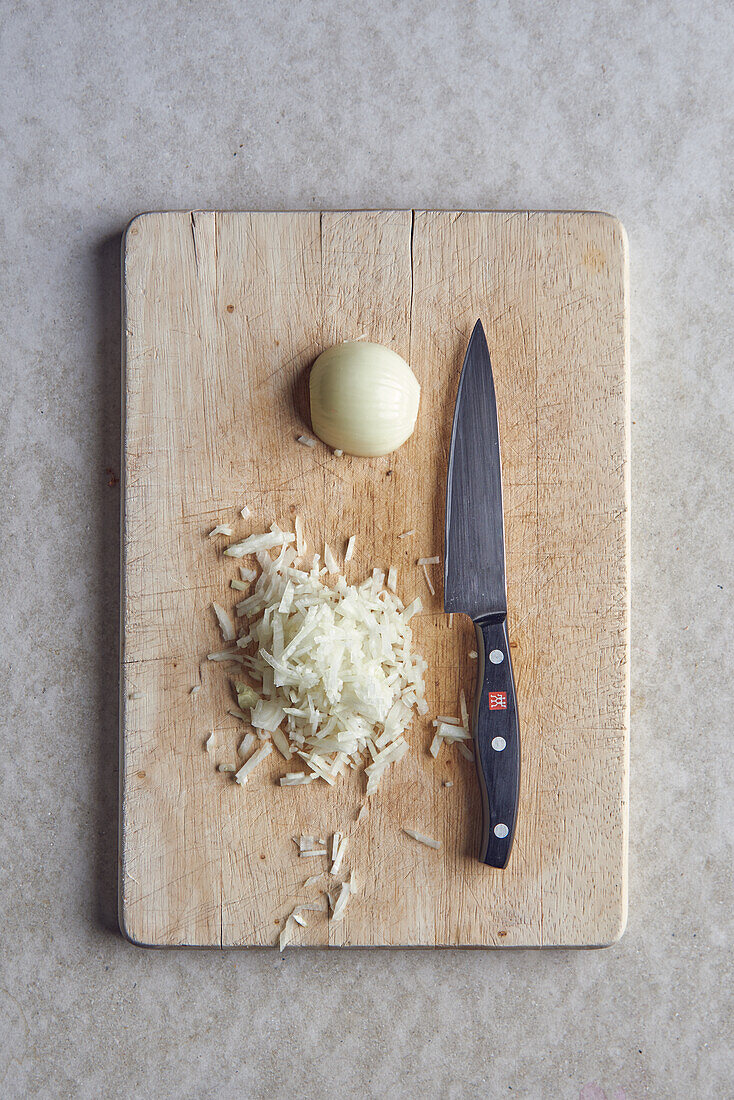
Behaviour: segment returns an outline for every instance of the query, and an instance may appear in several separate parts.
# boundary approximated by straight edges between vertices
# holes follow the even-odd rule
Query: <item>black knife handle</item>
[[[483,828],[479,858],[481,862],[496,868],[505,868],[508,862],[513,841],[519,794],[520,750],[517,702],[505,616],[493,616],[475,622],[478,646],[478,690],[475,704],[473,733],[475,745],[476,763],[483,806]]]

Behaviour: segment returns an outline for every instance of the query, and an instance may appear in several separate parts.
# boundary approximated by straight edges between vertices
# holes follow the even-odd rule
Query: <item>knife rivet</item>
[[[501,823],[494,826],[494,835],[500,839],[506,838],[509,832],[508,825]]]
[[[506,741],[502,736],[498,736],[492,739],[491,745],[493,749],[498,752],[503,751],[506,747]]]
[[[504,658],[504,653],[498,649],[493,649],[489,655],[489,659],[491,663],[497,665],[503,662]]]

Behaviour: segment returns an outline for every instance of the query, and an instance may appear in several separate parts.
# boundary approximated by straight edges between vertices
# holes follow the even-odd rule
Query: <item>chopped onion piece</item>
[[[431,556],[427,557],[419,558],[417,562],[418,566],[425,566],[432,565],[440,563],[440,556]]]
[[[252,707],[251,714],[251,722],[254,728],[261,729],[272,732],[278,728],[282,722],[285,716],[283,709],[275,703],[263,699],[259,699],[255,706]]]
[[[265,742],[244,763],[235,776],[236,781],[241,785],[246,784],[253,769],[266,757],[272,752],[272,744],[269,742]]]
[[[459,751],[467,760],[472,761],[474,760],[474,755],[471,749],[465,744],[461,741],[457,741],[457,747]]]
[[[443,783],[443,787],[448,788],[454,787],[453,786],[453,781],[449,780],[445,780]]]
[[[220,535],[228,536],[231,537],[234,532],[232,527],[227,524],[219,524],[210,531],[208,536],[210,539]]]
[[[308,765],[316,775],[324,779],[331,786],[335,785],[335,777],[328,772],[324,767],[319,757],[315,755],[310,755],[298,749],[298,755],[304,759]]]
[[[292,757],[292,753],[289,746],[288,740],[283,731],[279,729],[272,730],[272,740],[277,749],[286,760],[290,760]]]
[[[249,714],[248,716],[241,708],[237,707],[232,707],[228,709],[227,713],[232,716],[236,717],[244,721],[250,722]]]
[[[315,775],[307,775],[303,772],[299,772],[295,773],[289,773],[281,777],[279,781],[281,786],[291,786],[307,784],[311,782],[315,779]]]
[[[348,882],[351,894],[355,894],[358,892],[358,888],[357,881],[353,869],[350,873],[350,876]]]
[[[330,874],[334,875],[338,874],[348,845],[348,839],[346,836],[342,837],[340,836],[338,847],[335,855],[331,855],[333,860]]]
[[[453,626],[453,617],[454,617],[453,613],[449,613],[449,619],[448,624],[450,630]]]
[[[224,554],[236,558],[288,544],[294,541],[295,535],[278,530],[272,532],[252,535],[240,542],[233,544],[225,549]]]
[[[405,609],[403,613],[403,619],[407,622],[416,614],[421,612],[423,609],[422,601],[420,597],[416,597]]]
[[[465,692],[463,687],[460,692],[460,701],[461,723],[464,728],[469,729],[469,717]]]
[[[394,592],[396,591],[397,577],[397,571],[394,566],[390,566],[388,571],[387,582],[387,586],[390,590]]]
[[[447,716],[439,715],[432,723],[434,727],[442,723],[446,724],[459,726],[462,725],[461,721],[457,718]]]
[[[402,736],[393,741],[387,748],[381,750],[374,758],[373,763],[365,768],[366,774],[370,775],[376,771],[381,770],[385,763],[391,762],[392,760],[401,758],[408,749],[408,745]]]
[[[412,536],[416,534],[416,529],[412,529],[402,533],[398,535],[398,538],[403,539]]]
[[[226,662],[231,661],[242,664],[243,663],[243,659],[242,655],[238,653],[236,649],[231,649],[229,650],[218,651],[207,654],[207,660],[215,662]]]
[[[249,731],[244,737],[238,749],[238,755],[244,759],[249,754],[258,739],[255,734]]]
[[[316,447],[316,443],[314,439],[302,435],[297,438],[297,442],[305,446],[312,448]]]
[[[253,708],[257,703],[259,699],[258,693],[248,685],[242,682],[238,681],[234,686],[239,707],[245,710],[249,708]]]
[[[429,750],[435,760],[438,756],[444,739],[437,733],[432,740]]]
[[[439,722],[437,729],[437,735],[449,742],[471,740],[470,732],[460,726],[445,722]]]
[[[254,581],[257,577],[257,570],[244,566],[240,566],[239,569],[240,575],[242,580],[248,582]]]
[[[341,832],[334,832],[332,839],[332,843],[331,858],[335,862],[339,846],[342,836]]]
[[[368,803],[364,802],[357,815],[356,821],[359,822],[365,819],[368,815],[369,811],[368,807]]]
[[[240,516],[244,519],[250,518],[251,512],[249,508],[246,504],[240,511]]]
[[[321,879],[323,872],[310,876],[304,881],[303,886],[305,889],[317,883]]]
[[[279,935],[279,950],[282,952],[292,938],[293,925],[290,916],[286,920],[284,926]]]
[[[294,588],[292,583],[289,579],[284,589],[278,609],[279,614],[286,615],[290,613],[294,594]]]
[[[316,849],[304,851],[299,852],[301,857],[327,856],[327,849],[323,849]]]
[[[199,684],[193,686],[190,690],[190,695],[195,696],[199,694],[201,690],[201,685]]]
[[[218,603],[212,603],[212,607],[217,618],[225,642],[230,642],[236,640],[236,633],[232,619],[226,611]]]
[[[426,846],[436,849],[441,849],[441,842],[431,838],[412,829],[404,828],[403,832],[416,841]]]
[[[365,772],[368,776],[368,782],[366,792],[369,796],[376,790],[387,765],[399,761],[408,749],[408,743],[401,738],[377,755],[372,764],[365,768]]]
[[[469,658],[475,660],[478,658],[478,652],[474,650],[470,650],[468,654]]]
[[[339,895],[333,907],[332,918],[333,921],[339,921],[343,919],[344,913],[351,894],[350,886],[348,882],[342,883]]]
[[[300,515],[296,515],[295,520],[295,528],[296,550],[298,556],[301,557],[305,555],[307,549],[307,545],[304,536],[302,519]]]
[[[344,558],[345,563],[349,562],[352,559],[356,540],[356,536],[351,535],[348,540]]]
[[[287,918],[279,937],[279,943],[281,953],[285,947],[291,940],[295,925],[306,927],[306,922],[301,915],[302,912],[314,907],[300,905],[295,907],[291,913]]]
[[[338,565],[327,542],[324,545],[324,561],[328,571],[331,575],[338,573]]]
[[[217,743],[216,734],[213,730],[205,744],[206,750],[209,754],[213,754]]]
[[[342,457],[344,453],[342,449],[337,448],[333,450],[333,454],[337,457]]]
[[[422,567],[422,570],[429,590],[431,594],[431,596],[435,596],[435,589],[432,583],[428,573],[425,563]]]
[[[234,590],[239,591],[245,591],[249,588],[249,584],[245,581],[236,579],[232,579],[230,583],[230,587]]]
[[[217,770],[221,773],[230,773],[235,772],[236,766],[228,763],[224,763],[219,765]]]

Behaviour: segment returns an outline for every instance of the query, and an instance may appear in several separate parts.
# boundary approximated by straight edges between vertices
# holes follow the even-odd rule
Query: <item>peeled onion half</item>
[[[420,398],[420,385],[406,361],[394,351],[376,343],[352,341],[330,347],[315,362],[310,375],[310,401],[312,424],[315,434],[330,447],[358,456],[382,456],[394,451],[408,439],[415,428]]]

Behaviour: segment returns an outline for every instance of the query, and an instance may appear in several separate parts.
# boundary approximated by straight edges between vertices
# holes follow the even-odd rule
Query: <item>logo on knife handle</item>
[[[489,691],[489,710],[491,711],[507,709],[507,692]]]

